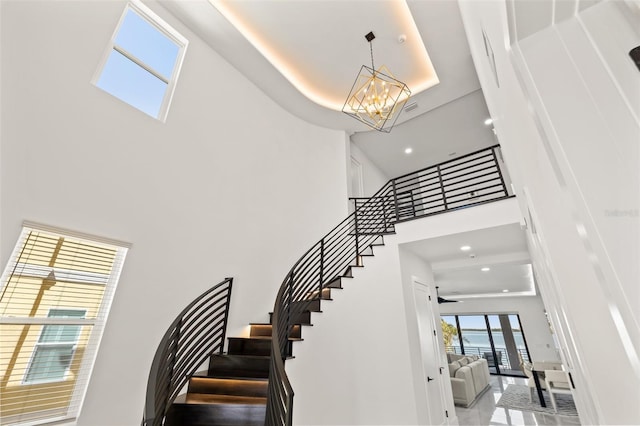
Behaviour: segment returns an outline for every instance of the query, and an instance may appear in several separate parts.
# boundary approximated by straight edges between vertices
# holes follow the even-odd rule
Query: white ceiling
[[[529,255],[524,234],[518,223],[461,233],[410,243],[404,246],[421,258],[430,263],[433,270],[436,283],[440,288],[440,295],[455,298],[478,296],[508,296],[530,294],[534,288]],[[471,251],[461,251],[462,246],[471,246]],[[485,267],[489,267],[490,271],[481,271]]]
[[[304,95],[285,78],[259,50],[207,0],[158,0],[161,4],[196,33],[219,54],[283,108],[309,122],[325,127],[346,130],[366,155],[391,178],[449,158],[450,151],[463,154],[493,143],[483,122],[488,115],[469,49],[457,2],[453,0],[407,0],[408,10],[413,18],[413,23],[391,17],[384,5],[402,3],[397,0],[253,0],[224,2],[243,6],[246,22],[252,22],[257,31],[283,51],[283,56],[296,58],[295,63],[313,65],[301,67],[297,74],[313,74],[315,80],[322,80],[323,91],[335,87],[338,94],[326,95],[338,99],[341,92],[345,100],[361,65],[370,65],[369,45],[363,36],[371,30],[377,35],[373,43],[376,65],[385,63],[397,78],[404,81],[412,77],[414,68],[421,68],[406,58],[423,55],[414,53],[420,49],[410,44],[417,42],[411,38],[412,30],[417,30],[439,79],[438,84],[412,96],[407,105],[416,102],[417,108],[399,115],[398,123],[389,135],[376,132],[341,112],[319,105]],[[405,145],[409,140],[415,152],[411,157],[405,157],[398,147]],[[408,34],[407,42],[399,45],[397,38],[400,32]],[[446,135],[447,129],[455,133]],[[434,116],[427,119],[431,110]]]
[[[410,10],[406,2],[394,0],[360,1],[344,1],[308,0],[304,1],[226,0],[209,0],[212,5],[225,16],[262,55],[301,92],[312,101],[336,111],[341,111],[357,72],[362,64],[371,65],[371,47],[374,53],[376,69],[383,64],[403,75],[397,75],[416,94],[439,83],[420,34],[417,30]],[[375,37],[370,47],[365,37],[369,31],[374,31]]]
[[[525,263],[521,264],[502,264],[492,265],[488,272],[479,272],[479,269],[463,269],[438,272],[435,276],[436,283],[440,288],[440,295],[447,298],[456,299],[470,298],[476,296],[491,297],[531,295],[535,294],[531,264]]]

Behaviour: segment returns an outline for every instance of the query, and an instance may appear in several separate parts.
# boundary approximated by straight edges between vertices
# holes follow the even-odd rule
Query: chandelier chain
[[[371,57],[372,69],[375,75],[374,59],[373,54],[372,42],[370,41],[369,40],[370,48],[370,53]]]

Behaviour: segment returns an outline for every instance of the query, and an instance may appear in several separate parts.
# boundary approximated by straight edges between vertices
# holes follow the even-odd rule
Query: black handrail
[[[508,191],[496,153],[499,149],[499,144],[435,165],[393,179],[383,187],[383,191],[369,198],[351,198],[357,211],[375,201],[386,205],[384,210],[392,213],[383,219],[396,223],[421,217],[494,201],[509,196]]]
[[[149,376],[142,426],[161,426],[170,406],[189,379],[214,352],[222,353],[225,339],[233,278],[226,279],[205,292],[188,305],[175,319],[161,340],[153,360]]]
[[[510,197],[495,152],[500,146],[496,145],[392,179],[370,198],[352,198],[355,204],[354,212],[309,249],[294,265],[286,276],[277,294],[272,317],[272,341],[266,417],[265,424],[269,426],[292,425],[294,392],[283,365],[288,353],[288,337],[294,325],[300,322],[299,316],[309,308],[316,298],[321,298],[322,290],[348,271],[351,266],[360,265],[360,256],[379,240],[380,236],[394,232],[396,223],[429,215],[463,208]]]

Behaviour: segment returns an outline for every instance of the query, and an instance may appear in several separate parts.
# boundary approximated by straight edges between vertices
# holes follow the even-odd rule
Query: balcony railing
[[[410,220],[420,217],[468,207],[511,196],[499,161],[500,151],[499,145],[495,145],[440,164],[423,169],[391,180],[373,197],[361,198],[351,198],[355,205],[360,229],[365,233],[369,227],[376,229],[383,225]]]

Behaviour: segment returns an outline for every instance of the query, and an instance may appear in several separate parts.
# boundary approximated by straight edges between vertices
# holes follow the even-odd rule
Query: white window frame
[[[158,115],[156,119],[164,123],[166,120],[177,82],[182,66],[188,45],[188,40],[173,28],[149,8],[139,1],[131,1],[126,6],[120,18],[99,64],[98,68],[91,81],[92,85],[96,86],[103,72],[111,53],[115,50],[155,77],[166,83],[167,87],[163,99]],[[115,41],[126,16],[130,9],[133,11],[173,42],[179,47],[178,52],[171,77],[167,80],[165,77],[121,47],[116,45]],[[118,98],[121,101],[146,114],[146,112],[140,110],[136,107]]]
[[[30,385],[46,383],[53,383],[61,381],[65,381],[68,377],[69,372],[82,331],[82,326],[88,325],[92,326],[96,324],[94,319],[85,319],[87,310],[82,308],[60,307],[55,308],[50,308],[46,319],[39,322],[42,326],[39,337],[35,344],[30,360],[24,374],[22,381],[22,385]],[[64,346],[72,346],[72,358],[61,379],[53,379],[28,381],[27,378],[31,369],[39,347]],[[40,342],[41,339],[47,325],[77,325],[81,327],[74,341],[64,342]],[[50,317],[51,312],[57,310],[76,311],[84,313],[83,317],[72,318]],[[60,319],[68,320],[70,321],[59,321]]]
[[[91,282],[77,280],[75,281],[104,286],[106,291],[101,304],[95,318],[86,319],[76,318],[56,318],[0,316],[0,324],[37,325],[49,324],[56,325],[87,325],[93,327],[88,340],[82,362],[79,368],[78,376],[87,378],[86,384],[75,387],[68,407],[75,407],[63,416],[57,415],[33,421],[17,421],[21,425],[34,425],[46,423],[74,421],[82,408],[88,387],[88,380],[91,376],[108,317],[127,253],[131,246],[129,243],[38,223],[25,221],[18,241],[13,250],[9,263],[14,262],[21,251],[20,241],[24,241],[24,234],[30,231],[42,231],[69,237],[82,239],[100,244],[106,244],[116,247],[120,252],[121,259],[107,278],[102,274],[89,275]],[[40,277],[45,276],[53,269],[64,274],[65,278],[74,282],[74,278],[67,270],[60,268],[37,267],[29,269],[28,273]],[[9,271],[6,268],[0,280],[0,292],[7,284]],[[55,383],[56,381],[47,382],[41,381],[36,383],[32,382],[23,383],[26,371],[22,381],[23,386],[44,383]],[[55,309],[66,309],[61,306]]]

